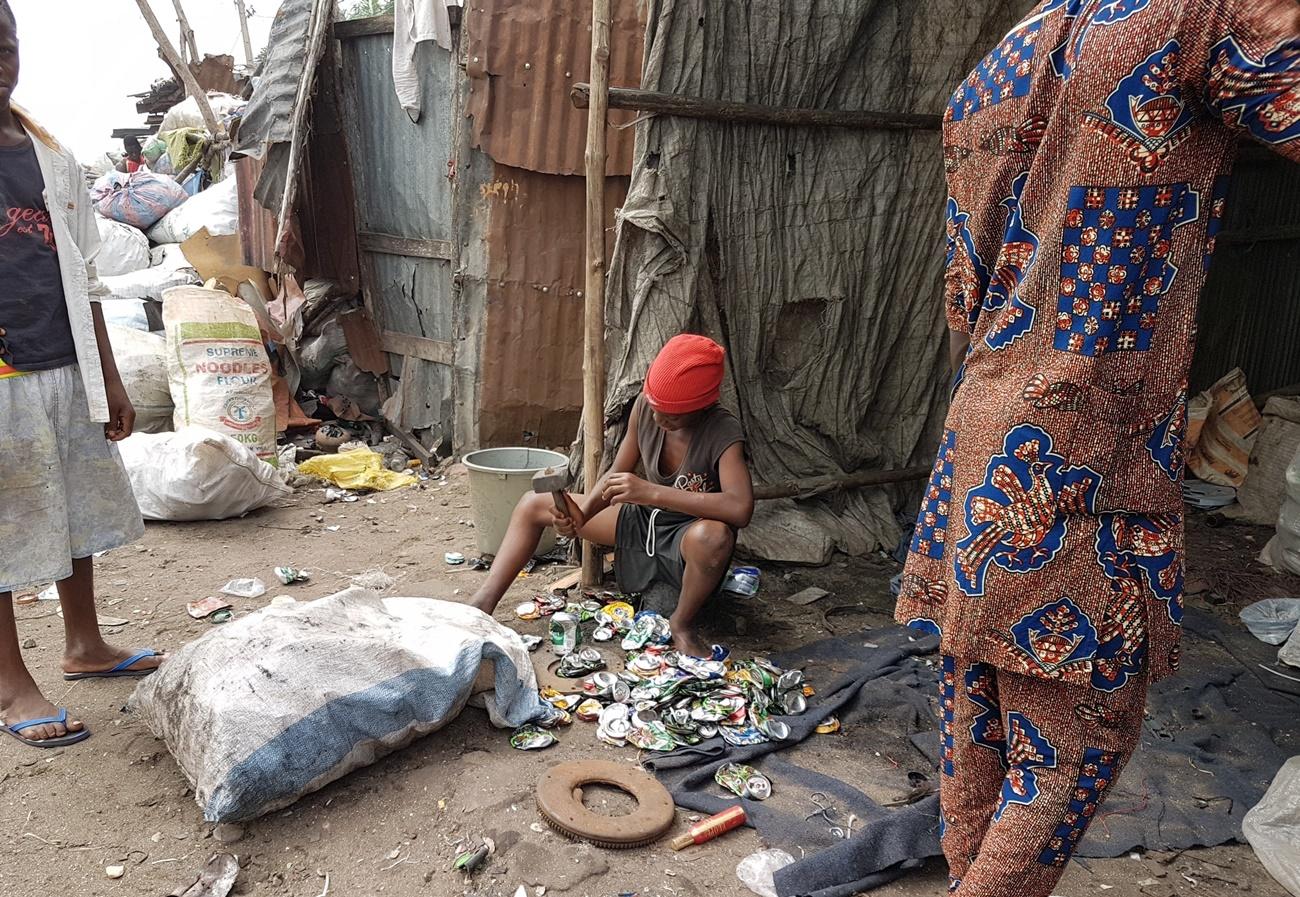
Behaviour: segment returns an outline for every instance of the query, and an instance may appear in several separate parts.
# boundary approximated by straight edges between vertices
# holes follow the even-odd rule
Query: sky
[[[111,140],[112,129],[145,125],[129,94],[146,92],[154,80],[171,75],[134,0],[8,0],[18,22],[21,70],[14,98],[85,163],[108,149],[121,149],[120,141]],[[235,0],[181,0],[201,54],[231,54],[242,65],[244,54]],[[245,0],[250,13],[250,31],[255,55],[265,44],[279,0]],[[172,0],[150,0],[153,9],[175,46],[180,35]]]

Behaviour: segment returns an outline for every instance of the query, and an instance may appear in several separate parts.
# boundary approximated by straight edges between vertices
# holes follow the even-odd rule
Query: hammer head
[[[535,473],[532,479],[533,491],[539,494],[543,494],[567,491],[572,481],[568,468],[564,467],[550,467]]]

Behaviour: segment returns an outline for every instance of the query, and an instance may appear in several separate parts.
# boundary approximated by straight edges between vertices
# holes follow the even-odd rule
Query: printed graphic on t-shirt
[[[682,474],[677,477],[674,484],[675,488],[683,491],[695,493],[705,493],[709,491],[709,484],[706,476],[698,473],[691,474]]]
[[[4,210],[4,219],[0,226],[0,239],[9,239],[26,236],[38,237],[53,252],[56,248],[48,211],[41,209],[10,207]]]

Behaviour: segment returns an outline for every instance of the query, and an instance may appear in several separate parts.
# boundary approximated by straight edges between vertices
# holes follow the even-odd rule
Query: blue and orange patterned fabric
[[[945,114],[944,157],[948,176],[946,306],[950,328],[970,334],[970,346],[911,546],[898,607],[898,619],[941,636],[944,653],[993,668],[1113,693],[1146,676],[1157,680],[1177,668],[1183,582],[1182,478],[1189,370],[1196,339],[1197,304],[1224,215],[1229,180],[1240,138],[1246,135],[1300,162],[1300,8],[1294,0],[1041,0],[957,89]]]

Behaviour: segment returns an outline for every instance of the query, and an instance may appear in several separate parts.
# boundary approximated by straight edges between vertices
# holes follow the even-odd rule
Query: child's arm
[[[603,483],[603,499],[610,504],[634,504],[664,509],[703,519],[716,520],[741,530],[750,523],[754,508],[752,478],[744,456],[743,443],[738,442],[729,447],[719,460],[719,476],[721,491],[716,493],[694,493],[670,487],[654,485],[628,472],[612,472]]]
[[[105,435],[108,440],[115,442],[128,438],[133,431],[136,414],[121,379],[107,333],[100,302],[91,302],[91,308],[99,355],[103,372],[110,421],[105,426]]]

